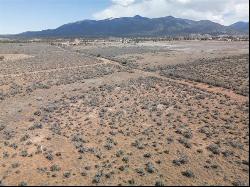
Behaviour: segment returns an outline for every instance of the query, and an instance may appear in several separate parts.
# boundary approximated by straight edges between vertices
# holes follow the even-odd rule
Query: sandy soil
[[[173,42],[147,42],[136,45],[97,41],[88,45],[75,46],[64,48],[47,44],[0,44],[0,54],[13,53],[26,54],[35,58],[18,58],[7,61],[0,62],[0,185],[140,185],[144,186],[183,185],[249,185],[249,96],[245,93],[238,93],[236,89],[226,88],[221,85],[211,85],[208,80],[215,78],[212,71],[206,71],[206,68],[217,68],[230,67],[236,74],[241,72],[243,80],[236,83],[244,85],[249,79],[249,69],[247,65],[248,42]],[[197,82],[193,77],[179,76],[178,72],[184,72],[191,67],[194,72],[206,75],[203,81]],[[233,86],[238,76],[231,76],[231,71],[229,76],[216,75],[216,80],[228,80]],[[168,72],[171,68],[175,70],[169,77]],[[239,67],[237,62],[241,62]],[[125,58],[128,62],[124,63]]]
[[[19,60],[32,58],[33,56],[28,55],[24,54],[0,54],[0,56],[2,56],[5,58],[2,60],[7,61],[18,61]]]

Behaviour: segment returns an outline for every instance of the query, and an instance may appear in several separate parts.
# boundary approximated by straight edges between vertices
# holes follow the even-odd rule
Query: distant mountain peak
[[[230,28],[235,30],[239,32],[242,32],[249,33],[249,22],[242,21],[238,21],[240,22],[237,22],[229,26]]]
[[[245,34],[249,33],[249,23],[244,23],[240,22],[236,24],[229,26],[224,26],[214,22],[207,20],[196,21],[169,16],[158,18],[152,18],[152,19],[138,15],[133,16],[135,17],[110,18],[103,20],[87,20],[79,21],[74,23],[66,24],[53,30],[49,30],[34,32],[28,32],[22,33],[16,36],[27,37],[108,37],[112,36],[117,37],[144,37],[167,36],[184,36],[192,34],[208,34],[212,35],[231,34]]]
[[[164,17],[167,18],[174,19],[176,18],[171,15],[168,16]]]
[[[143,18],[143,17],[139,15],[135,15],[134,18]]]

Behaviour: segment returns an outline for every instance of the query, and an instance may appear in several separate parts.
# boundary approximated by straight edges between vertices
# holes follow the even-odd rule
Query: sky
[[[99,20],[104,19],[139,15],[151,18],[159,17],[170,16],[195,20],[210,20],[225,25],[229,25],[238,21],[249,21],[249,0],[0,0],[0,34],[14,34],[26,31],[35,31],[47,29],[54,29],[64,24],[87,19],[94,19]]]

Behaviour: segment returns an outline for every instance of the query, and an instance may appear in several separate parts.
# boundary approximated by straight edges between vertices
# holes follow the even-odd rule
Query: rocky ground
[[[172,43],[153,43],[136,44],[132,47],[128,44],[107,43],[100,47],[98,43],[62,48],[48,43],[16,44],[0,44],[0,81],[0,185],[153,185],[157,186],[172,185],[249,185],[249,91],[248,44],[239,42],[213,42],[199,43],[191,41]]]

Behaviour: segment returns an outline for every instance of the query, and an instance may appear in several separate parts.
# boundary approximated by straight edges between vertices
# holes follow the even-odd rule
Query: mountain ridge
[[[249,33],[249,22],[238,22],[233,24],[229,26],[225,26],[218,23],[213,22],[209,20],[204,20],[196,21],[187,19],[177,18],[170,16],[163,17],[157,18],[148,18],[137,15],[133,17],[112,18],[101,20],[84,20],[71,23],[65,24],[55,29],[50,29],[39,31],[29,31],[18,34],[13,36],[22,37],[87,37],[138,37],[171,36],[176,36],[194,34],[206,34],[215,35],[228,34],[233,35],[240,34],[244,34],[244,35]]]
[[[231,28],[238,31],[249,33],[249,22],[246,22],[241,21],[237,22],[229,26]]]

